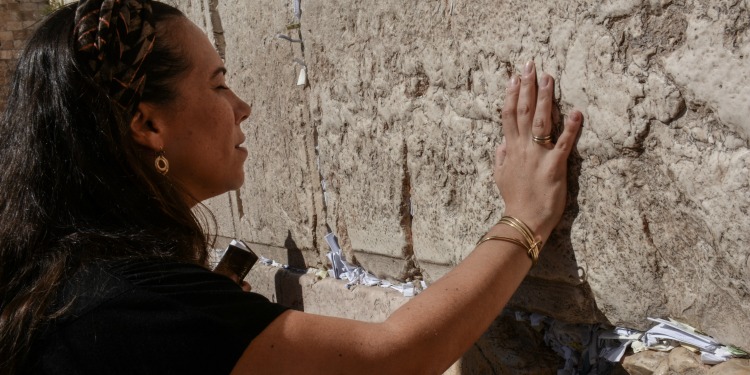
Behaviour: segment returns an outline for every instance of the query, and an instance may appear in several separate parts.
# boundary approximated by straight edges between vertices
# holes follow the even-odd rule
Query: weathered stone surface
[[[576,255],[596,296],[597,305],[612,323],[646,329],[646,316],[671,316],[683,319],[727,342],[748,346],[748,289],[750,281],[747,264],[750,220],[746,212],[750,206],[748,137],[734,116],[748,110],[746,95],[739,104],[733,100],[749,86],[747,60],[743,58],[747,27],[736,30],[738,19],[747,19],[747,3],[686,1],[659,8],[639,6],[613,17],[602,12],[604,25],[593,24],[590,33],[579,33],[563,75],[563,99],[587,110],[587,127],[577,148],[583,160],[578,201],[581,211],[573,224],[572,235]],[[711,77],[726,77],[717,84]],[[658,26],[660,33],[648,32]]]
[[[392,312],[409,300],[395,290],[375,287],[354,287],[348,290],[344,281],[327,278],[320,280],[313,274],[300,273],[283,269],[257,264],[246,279],[251,284],[253,291],[264,295],[273,301],[307,312],[324,315],[374,322],[384,321]]]
[[[669,370],[673,373],[691,375],[704,375],[708,374],[709,366],[702,364],[698,355],[682,347],[677,347],[671,351],[668,358],[669,366]]]
[[[647,375],[656,374],[655,370],[665,363],[668,369],[668,361],[669,353],[652,351],[647,350],[630,356],[626,356],[623,361],[623,368],[631,375]]]
[[[223,38],[231,86],[255,107],[246,128],[251,155],[247,164],[247,184],[236,197],[236,231],[268,255],[307,264],[324,263],[326,225],[336,232],[347,255],[383,278],[406,278],[421,273],[428,280],[442,276],[470,252],[477,238],[498,219],[503,205],[490,178],[494,146],[503,139],[498,111],[508,76],[530,59],[557,78],[560,114],[574,107],[584,110],[587,121],[571,165],[568,212],[544,250],[542,262],[530,275],[557,285],[535,292],[522,286],[515,307],[548,312],[558,319],[572,321],[597,319],[635,328],[648,328],[647,316],[680,318],[727,343],[750,347],[750,231],[750,157],[748,125],[750,86],[748,1],[731,0],[522,2],[388,1],[370,2],[302,1],[301,29],[285,30],[294,21],[290,2],[190,1],[189,14],[207,25],[214,40]],[[309,86],[295,86],[300,67],[291,61],[299,57],[308,67]],[[277,32],[304,39],[304,46],[274,38]],[[326,199],[322,199],[321,178],[326,186]],[[556,301],[565,308],[551,309]]]
[[[750,374],[750,360],[746,359],[732,359],[732,360],[716,365],[711,368],[708,373],[710,375],[745,375]]]
[[[202,202],[202,206],[198,205],[193,210],[195,215],[205,223],[204,226],[207,227],[209,233],[228,238],[238,238],[238,212],[236,203],[236,192],[229,192]]]
[[[750,360],[734,358],[714,366],[703,364],[700,359],[700,355],[682,347],[678,347],[669,352],[660,352],[647,350],[642,352],[629,355],[624,358],[622,365],[625,373],[632,375],[645,375],[649,374],[659,375],[686,374],[729,375],[750,374]]]

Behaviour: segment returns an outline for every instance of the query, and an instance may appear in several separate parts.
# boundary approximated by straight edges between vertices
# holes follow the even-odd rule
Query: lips
[[[235,146],[236,149],[240,149],[247,150],[242,145],[245,141],[246,139],[247,138],[243,135],[239,143],[238,142]]]
[[[235,149],[241,153],[243,161],[247,158],[248,154],[247,148],[243,146],[243,145],[246,139],[246,138],[243,133],[239,143],[235,145]]]

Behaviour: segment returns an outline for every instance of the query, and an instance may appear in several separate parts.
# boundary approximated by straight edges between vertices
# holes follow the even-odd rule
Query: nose
[[[238,119],[237,124],[238,125],[247,120],[252,112],[252,106],[247,103],[233,93],[236,99],[235,112],[235,118]]]

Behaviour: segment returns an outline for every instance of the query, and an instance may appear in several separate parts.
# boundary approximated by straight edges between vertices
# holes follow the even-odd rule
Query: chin
[[[245,177],[243,171],[233,183],[230,190],[237,190],[241,188],[244,183]]]

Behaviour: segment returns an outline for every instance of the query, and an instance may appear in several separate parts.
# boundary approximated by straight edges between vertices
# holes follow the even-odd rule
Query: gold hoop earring
[[[161,150],[157,152],[157,156],[154,163],[156,169],[160,174],[165,175],[168,173],[169,169],[169,162],[165,156],[164,157],[164,152],[165,151]]]

